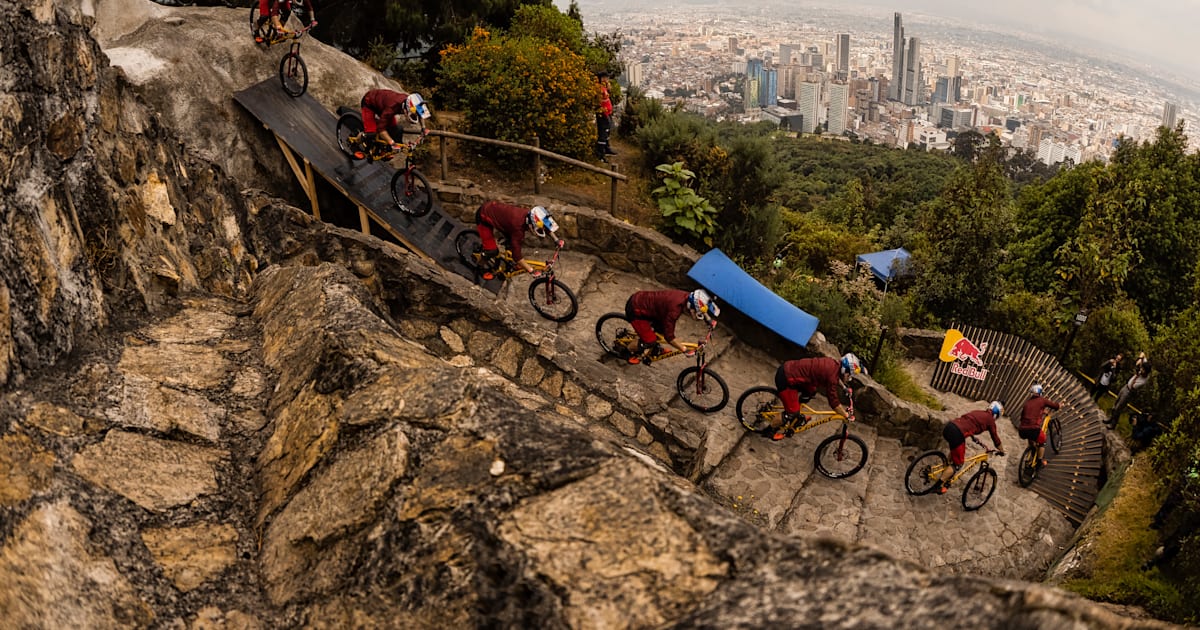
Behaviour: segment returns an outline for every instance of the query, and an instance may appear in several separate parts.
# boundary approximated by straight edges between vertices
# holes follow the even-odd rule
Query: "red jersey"
[[[409,94],[407,94],[385,89],[374,89],[367,92],[362,99],[363,107],[372,111],[385,128],[393,125],[395,115],[402,115],[402,120],[406,113],[405,104]]]
[[[1056,410],[1060,408],[1060,404],[1054,401],[1048,399],[1043,396],[1033,396],[1023,404],[1022,414],[1019,426],[1020,429],[1040,429],[1042,422],[1044,408],[1050,408]]]
[[[1001,443],[994,418],[990,409],[970,412],[952,421],[959,429],[965,438],[980,434],[986,430],[990,435],[994,446],[999,450]]]
[[[841,363],[836,359],[824,357],[788,361],[783,364],[784,373],[790,387],[810,395],[815,394],[822,386],[825,390],[825,395],[831,407],[836,407],[841,404],[838,393],[840,382]]]
[[[664,290],[662,291],[640,291],[633,294],[630,299],[630,306],[634,317],[638,319],[644,319],[654,323],[656,329],[660,331],[665,341],[670,342],[676,338],[674,325],[685,309],[685,303],[689,293],[682,290]]]
[[[513,261],[518,262],[523,259],[522,246],[527,225],[526,219],[530,211],[526,208],[497,201],[487,201],[479,209],[479,219],[491,227],[503,233],[508,241],[507,246],[512,255]]]

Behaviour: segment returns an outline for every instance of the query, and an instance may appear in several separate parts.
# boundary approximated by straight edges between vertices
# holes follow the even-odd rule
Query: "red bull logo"
[[[945,336],[939,356],[942,361],[955,363],[951,367],[951,372],[979,380],[985,380],[988,371],[985,367],[983,357],[989,345],[985,342],[977,344],[968,339],[958,329],[949,329]]]

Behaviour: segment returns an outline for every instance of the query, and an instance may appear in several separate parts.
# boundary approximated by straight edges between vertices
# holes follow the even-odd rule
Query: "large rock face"
[[[6,150],[0,153],[0,569],[0,617],[5,627],[570,627],[577,628],[818,626],[893,627],[991,625],[997,627],[1153,627],[1159,624],[1126,620],[1061,591],[1021,582],[938,573],[879,551],[823,536],[786,536],[762,529],[751,516],[719,504],[674,472],[690,463],[701,476],[723,457],[686,459],[689,448],[731,453],[704,430],[674,426],[668,409],[635,379],[613,382],[565,336],[545,336],[468,284],[382,242],[328,227],[240,186],[225,175],[238,133],[197,133],[194,115],[227,98],[231,87],[209,86],[185,100],[165,77],[204,71],[173,51],[191,40],[208,56],[223,54],[213,42],[242,37],[240,10],[168,9],[126,0],[88,3],[0,0],[0,134]],[[114,53],[124,71],[113,71],[86,29],[93,20],[100,37],[118,43],[135,31],[173,32],[157,50]],[[826,506],[796,506],[790,518],[844,518]],[[156,105],[150,108],[122,75],[138,80]]]

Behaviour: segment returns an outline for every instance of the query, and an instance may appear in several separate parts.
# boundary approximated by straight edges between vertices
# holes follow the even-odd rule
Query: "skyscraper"
[[[835,82],[829,85],[828,133],[840,135],[846,131],[846,121],[848,105],[848,84]]]
[[[795,47],[794,45],[788,44],[779,44],[779,56],[778,65],[786,65],[792,63],[792,59]]]
[[[1177,104],[1169,102],[1164,103],[1164,108],[1161,125],[1169,129],[1174,129],[1176,125],[1178,112],[1178,108]]]
[[[805,133],[813,133],[818,123],[820,99],[820,84],[806,81],[799,84],[798,89],[798,110],[803,116],[800,132]]]
[[[850,56],[849,51],[850,34],[838,34],[836,38],[836,48],[837,62],[836,71],[844,76],[848,76]]]
[[[778,91],[778,74],[775,68],[763,69],[760,85],[759,105],[763,107],[771,107],[777,105]]]
[[[893,58],[892,77],[888,89],[888,99],[896,101],[903,101],[905,45],[901,14],[897,11],[894,15]]]
[[[910,37],[904,50],[904,65],[902,103],[913,106],[921,105],[923,100],[923,83],[920,64],[920,40],[916,37]]]
[[[947,75],[951,77],[959,76],[960,72],[959,65],[959,60],[958,56],[951,56],[947,62]]]

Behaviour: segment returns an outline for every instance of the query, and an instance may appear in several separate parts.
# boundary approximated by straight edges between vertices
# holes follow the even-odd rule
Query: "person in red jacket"
[[[970,412],[948,423],[943,430],[943,436],[949,444],[952,466],[945,469],[941,475],[941,482],[938,492],[944,494],[948,488],[948,481],[959,469],[965,461],[965,442],[967,438],[988,431],[998,455],[1005,455],[997,430],[996,421],[1004,412],[1004,406],[998,401],[993,401],[987,409]]]
[[[428,106],[420,95],[415,93],[409,94],[386,89],[372,89],[365,93],[360,102],[363,127],[367,139],[372,151],[394,151],[402,148],[397,139],[402,139],[404,131],[402,125],[406,119],[412,124],[423,127],[423,121],[431,115]],[[361,159],[365,156],[355,156]]]
[[[1042,385],[1034,383],[1031,388],[1031,396],[1023,405],[1021,418],[1018,429],[1019,436],[1028,441],[1029,446],[1037,445],[1037,461],[1039,466],[1045,466],[1046,462],[1044,458],[1044,446],[1046,439],[1046,435],[1041,429],[1046,408],[1057,410],[1061,404],[1044,397]]]
[[[628,362],[636,365],[653,354],[664,352],[657,342],[658,335],[675,348],[693,357],[694,352],[687,349],[677,338],[675,332],[676,322],[686,309],[695,319],[707,322],[714,327],[720,310],[712,296],[702,289],[689,292],[681,290],[639,291],[631,295],[625,306],[625,316],[631,323],[639,338],[629,349],[630,355]]]
[[[496,238],[496,231],[500,232],[505,238],[514,263],[520,265],[526,272],[534,274],[534,269],[523,257],[522,246],[526,232],[530,231],[543,238],[557,231],[558,225],[548,211],[542,206],[536,206],[530,209],[493,200],[483,203],[477,210],[475,216],[476,227],[479,233],[484,259],[482,265],[485,271],[483,278],[489,280],[494,277],[493,272],[498,262],[499,248]]]
[[[609,140],[612,124],[613,105],[611,99],[609,85],[609,76],[607,72],[602,71],[597,74],[600,95],[599,104],[596,115],[597,134],[596,157],[602,161],[606,161],[608,155],[616,155],[609,144]]]
[[[840,400],[839,390],[848,385],[851,377],[863,371],[860,360],[852,353],[848,353],[839,360],[827,357],[810,358],[783,362],[776,371],[775,384],[784,405],[784,413],[778,426],[768,426],[761,432],[774,440],[781,440],[791,435],[791,429],[783,429],[790,426],[801,409],[801,404],[809,401],[819,389],[823,390],[831,408],[841,416],[855,420]]]
[[[259,15],[256,33],[256,41],[261,43],[265,40],[262,27],[269,20],[272,28],[282,35],[290,34],[291,30],[286,27],[286,22],[293,10],[293,4],[299,4],[309,21],[308,28],[316,27],[317,22],[312,0],[259,0]]]

